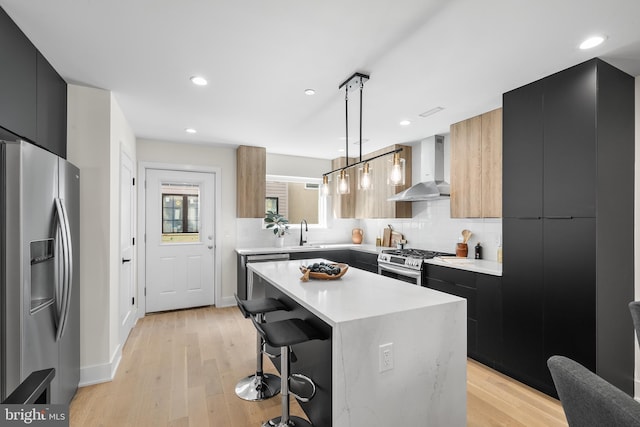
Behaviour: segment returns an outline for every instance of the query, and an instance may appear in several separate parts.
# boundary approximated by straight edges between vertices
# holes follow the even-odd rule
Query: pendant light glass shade
[[[339,176],[337,180],[337,193],[340,194],[350,194],[349,176],[350,175],[346,174],[345,170],[341,170]]]
[[[397,152],[393,154],[392,160],[389,163],[388,180],[388,184],[396,186],[401,186],[405,184],[405,159],[399,157],[401,156]]]
[[[361,190],[370,190],[373,186],[371,170],[369,163],[364,163],[364,166],[358,170],[358,188]]]
[[[323,176],[323,181],[320,187],[320,194],[322,197],[326,197],[329,196],[330,192],[328,180],[328,176],[326,175]]]

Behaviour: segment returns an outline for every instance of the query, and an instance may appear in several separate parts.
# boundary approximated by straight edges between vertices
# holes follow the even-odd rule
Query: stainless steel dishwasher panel
[[[247,255],[244,259],[244,271],[247,287],[247,299],[265,298],[265,288],[261,278],[254,279],[254,275],[249,273],[246,264],[258,262],[284,261],[290,259],[289,253],[279,253],[275,254],[269,254]]]

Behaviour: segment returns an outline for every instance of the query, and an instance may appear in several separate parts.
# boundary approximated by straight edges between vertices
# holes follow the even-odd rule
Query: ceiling
[[[363,90],[363,149],[365,153],[396,143],[409,143],[437,133],[447,133],[450,124],[501,106],[502,93],[597,56],[635,76],[640,75],[640,1],[632,0],[593,1],[589,0],[248,0],[0,0],[7,12],[67,82],[111,90],[138,138],[202,144],[258,145],[267,147],[268,152],[322,158],[336,158],[345,144],[345,99],[338,86],[356,71],[371,75]],[[358,92],[349,93],[349,135],[358,138]],[[589,51],[578,50],[579,43],[588,36],[600,33],[609,37],[604,44]],[[208,86],[197,87],[188,80],[198,74],[209,80]],[[418,115],[437,106],[445,109],[424,119]],[[306,88],[316,89],[314,97],[303,94]],[[185,134],[185,128],[196,128],[197,134]],[[358,149],[357,142],[349,145],[351,154]],[[411,120],[409,126],[399,126],[400,120]]]

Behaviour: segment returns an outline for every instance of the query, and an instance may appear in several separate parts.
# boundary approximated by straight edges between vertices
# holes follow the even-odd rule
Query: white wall
[[[233,295],[236,290],[236,199],[236,149],[232,147],[220,147],[142,139],[137,140],[137,161],[142,162],[167,163],[185,165],[218,167],[222,170],[220,179],[221,187],[221,230],[216,230],[217,233],[222,233],[221,256],[222,265],[221,272],[221,291],[222,301],[216,304],[223,305],[235,303]]]
[[[81,385],[111,380],[121,356],[122,345],[126,337],[119,337],[118,316],[118,294],[120,258],[120,203],[119,196],[120,152],[121,146],[135,162],[135,138],[114,97],[109,91],[68,84],[68,159],[80,168],[81,182],[80,190],[81,194],[80,213],[81,221],[80,258],[81,340]]]
[[[108,91],[94,89],[68,84],[68,159],[80,168],[81,181],[80,190],[81,205],[80,210],[81,224],[80,279],[81,317],[81,367],[104,365],[109,362],[109,342],[110,334],[109,313],[111,272],[110,267],[111,202],[110,197],[110,127],[108,119],[110,112],[110,95]]]

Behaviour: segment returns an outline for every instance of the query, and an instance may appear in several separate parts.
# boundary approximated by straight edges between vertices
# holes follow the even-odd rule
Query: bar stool
[[[282,415],[265,422],[261,427],[312,427],[311,423],[299,417],[290,416],[290,409],[289,394],[304,402],[308,401],[315,395],[316,387],[311,379],[301,374],[289,374],[290,368],[290,357],[295,360],[295,356],[289,346],[316,339],[323,339],[321,332],[302,319],[296,318],[264,323],[259,323],[252,318],[255,327],[267,344],[274,347],[281,347],[281,381]],[[303,387],[305,383],[311,387],[311,392],[309,396],[304,397],[290,391],[289,380],[294,380],[298,387]]]
[[[277,375],[267,374],[263,373],[263,355],[265,342],[262,336],[258,332],[256,353],[257,361],[256,372],[242,379],[236,384],[235,391],[237,396],[245,400],[252,401],[259,401],[270,398],[276,395],[280,392],[280,379]],[[263,324],[266,313],[282,310],[289,310],[281,302],[273,298],[267,298],[251,300],[241,300],[236,294],[235,296],[238,306],[245,318],[251,318],[254,323]]]

